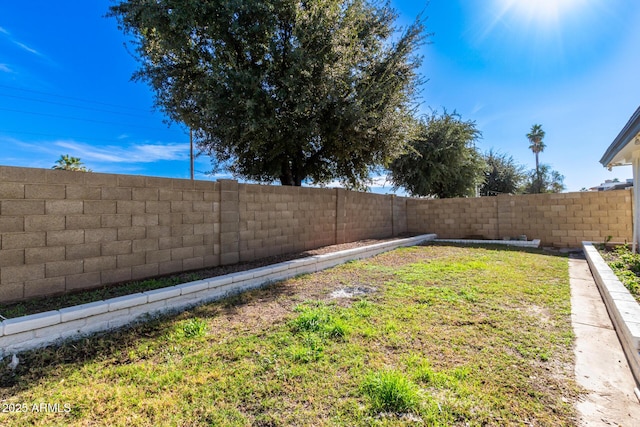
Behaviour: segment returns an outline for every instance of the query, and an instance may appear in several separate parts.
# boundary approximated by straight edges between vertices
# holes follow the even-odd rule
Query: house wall
[[[546,245],[579,247],[581,240],[603,241],[609,235],[616,241],[630,241],[632,232],[631,190],[590,193],[573,193],[432,200],[353,192],[342,189],[321,189],[242,184],[232,180],[222,180],[215,182],[10,167],[0,167],[0,302],[64,293],[126,281],[244,261],[364,239],[389,237],[408,232],[417,234],[436,233],[443,238],[479,237],[492,239],[525,234],[530,238],[539,238]]]

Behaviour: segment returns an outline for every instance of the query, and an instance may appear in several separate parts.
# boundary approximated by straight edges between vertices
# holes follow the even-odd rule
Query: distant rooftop
[[[605,180],[605,182],[595,187],[589,188],[589,191],[603,191],[616,190],[625,189],[633,186],[633,179],[626,179],[626,181],[609,180]]]

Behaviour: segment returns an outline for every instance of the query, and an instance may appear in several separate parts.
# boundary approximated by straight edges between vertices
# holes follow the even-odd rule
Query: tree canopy
[[[529,171],[524,188],[524,194],[551,193],[559,193],[565,190],[564,180],[564,176],[557,171],[551,169],[550,165],[544,164],[540,164],[538,168]]]
[[[71,156],[67,154],[68,155],[61,155],[59,159],[55,163],[52,169],[61,170],[79,171],[86,172],[93,172],[84,165],[80,158]]]
[[[408,151],[394,160],[390,166],[390,180],[396,188],[402,187],[414,196],[432,196],[441,198],[475,196],[477,187],[483,180],[484,162],[474,143],[482,136],[473,121],[463,121],[457,113],[450,114],[445,111],[441,114],[434,112],[418,122],[415,136],[409,144]]]
[[[547,135],[540,124],[533,124],[530,131],[526,136],[530,143],[529,147],[535,155],[536,173],[539,176],[533,182],[534,184],[538,183],[542,183],[543,178],[539,175],[541,174],[539,162],[539,153],[543,152],[546,147],[543,138]],[[543,192],[542,187],[536,188],[531,188],[532,192],[537,193]]]
[[[525,167],[514,160],[512,156],[491,150],[484,155],[486,166],[484,173],[484,181],[480,187],[480,196],[494,196],[500,194],[517,194],[521,191],[521,187],[526,177]]]
[[[322,184],[336,179],[351,187],[358,187],[367,181],[371,167],[386,164],[401,151],[409,130],[414,98],[419,80],[416,72],[421,60],[415,52],[426,37],[422,20],[418,19],[400,34],[393,25],[398,14],[388,5],[366,0],[326,0],[308,1],[286,0],[126,0],[111,6],[109,15],[117,19],[122,30],[131,35],[141,67],[133,77],[148,83],[156,93],[156,104],[172,121],[184,123],[193,129],[200,149],[213,156],[237,176],[261,182],[279,181],[284,185],[301,185],[303,179]]]

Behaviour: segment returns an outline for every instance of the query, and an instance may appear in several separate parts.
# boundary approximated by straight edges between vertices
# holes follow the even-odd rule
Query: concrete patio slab
[[[576,338],[575,345],[575,375],[577,383],[588,391],[576,405],[579,415],[579,426],[589,427],[594,426],[625,426],[632,427],[640,424],[640,403],[634,391],[636,384],[619,341],[587,263],[581,255],[571,254],[569,262],[571,292],[572,324]]]

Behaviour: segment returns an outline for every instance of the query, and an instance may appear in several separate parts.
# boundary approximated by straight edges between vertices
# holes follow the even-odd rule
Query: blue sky
[[[420,51],[424,58],[421,74],[428,81],[422,86],[420,110],[427,113],[430,109],[456,111],[466,120],[474,120],[484,137],[477,144],[482,151],[493,149],[510,155],[531,169],[535,161],[525,136],[532,124],[541,123],[546,133],[546,149],[539,158],[563,174],[568,191],[594,186],[607,179],[632,177],[628,167],[607,171],[597,161],[640,103],[640,30],[640,2],[625,0],[431,0],[429,4],[404,0],[390,1],[400,14],[400,24],[407,25],[422,11],[427,18],[427,30],[433,34]],[[24,0],[20,2],[0,1],[0,165],[50,168],[62,153],[80,157],[93,171],[187,178],[189,174],[189,135],[178,125],[167,126],[161,113],[152,111],[153,94],[145,84],[129,81],[138,64],[124,46],[125,39],[113,19],[103,18],[110,4],[108,0],[54,2],[42,0]],[[211,179],[204,174],[211,166],[204,156],[196,161],[196,178]]]

